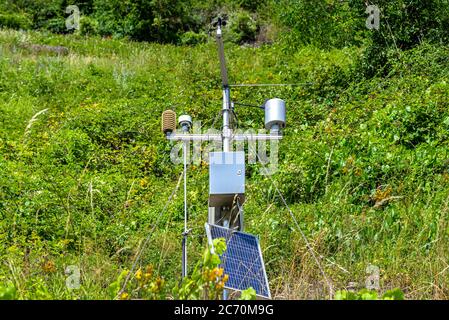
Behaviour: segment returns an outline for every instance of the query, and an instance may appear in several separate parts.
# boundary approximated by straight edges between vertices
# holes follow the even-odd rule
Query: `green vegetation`
[[[28,1],[0,4],[0,75],[0,262],[0,298],[31,299],[107,299],[117,295],[142,241],[153,231],[138,266],[141,281],[134,272],[126,298],[199,297],[201,293],[184,290],[188,284],[180,284],[181,238],[183,227],[183,197],[179,192],[159,220],[160,214],[183,169],[169,160],[170,145],[160,132],[160,113],[171,106],[179,114],[186,112],[210,129],[221,108],[220,76],[215,43],[207,40],[210,21],[195,22],[198,17],[212,18],[222,11],[228,18],[226,51],[231,83],[296,83],[301,85],[282,87],[236,88],[231,92],[235,101],[262,104],[267,97],[279,97],[287,101],[287,127],[279,151],[279,171],[273,175],[305,234],[319,258],[340,299],[399,298],[398,287],[407,299],[449,299],[449,107],[449,51],[444,16],[445,1],[432,1],[436,9],[417,1],[407,1],[408,7],[384,4],[391,32],[382,23],[380,31],[364,30],[366,12],[351,2],[323,1],[313,8],[310,1],[257,1],[226,1],[226,9],[213,9],[216,2],[186,7],[183,2],[167,1],[173,17],[180,16],[179,25],[166,22],[168,11],[159,13],[161,24],[148,26],[152,16],[119,2],[127,12],[94,9],[115,1],[84,1],[84,26],[79,32],[65,34],[65,1]],[[246,231],[259,235],[273,298],[328,298],[327,286],[302,238],[270,182],[260,171],[259,165],[248,165],[245,213]],[[208,168],[204,163],[189,168],[189,271],[202,259],[206,243],[204,225],[207,216]],[[241,129],[262,127],[263,113],[255,108],[238,108]],[[367,265],[380,267],[380,290],[375,293],[360,290],[365,286]],[[31,44],[67,46],[68,55],[34,50]],[[68,289],[69,265],[80,270],[80,288]],[[249,299],[254,296],[249,289],[242,297]],[[153,27],[150,38],[140,37]],[[197,15],[183,10],[198,8]],[[267,5],[273,14],[262,14]],[[148,4],[143,1],[132,1],[137,6]],[[405,14],[416,9],[420,15]],[[358,294],[345,290],[353,286]],[[15,31],[10,28],[39,30]],[[258,46],[240,45],[253,42]]]
[[[230,276],[224,274],[224,269],[219,267],[221,261],[219,255],[222,255],[226,249],[226,243],[224,238],[215,239],[213,244],[214,248],[214,253],[211,253],[209,246],[204,251],[202,261],[199,261],[189,276],[183,279],[180,287],[175,287],[174,294],[175,299],[186,299],[190,300],[197,299],[220,299],[223,293],[224,286]]]
[[[268,0],[249,1],[237,0],[209,1],[193,0],[83,0],[72,2],[64,0],[0,0],[0,10],[5,13],[0,15],[0,26],[27,30],[32,29],[47,30],[52,32],[65,34],[76,32],[83,34],[98,35],[117,38],[129,38],[135,40],[153,41],[164,43],[185,43],[185,37],[191,38],[193,34],[201,38],[213,29],[212,21],[219,16],[229,20],[230,28],[228,34],[228,40],[238,43],[249,42],[254,42],[260,27],[270,25],[271,21],[266,14]],[[77,5],[82,16],[79,31],[65,29],[65,21],[69,15],[65,9],[70,5]]]
[[[403,292],[398,289],[389,290],[386,292],[379,298],[376,291],[372,291],[364,289],[356,293],[348,291],[338,291],[335,295],[335,300],[403,300],[404,296]]]
[[[180,285],[176,284],[171,293],[166,287],[164,279],[160,277],[154,278],[154,266],[148,265],[145,270],[139,269],[132,275],[128,274],[132,271],[124,270],[115,281],[109,287],[111,299],[118,298],[122,300],[133,299],[165,299],[170,298],[186,300],[203,299],[219,299],[222,295],[225,284],[230,276],[224,274],[224,269],[219,267],[221,261],[219,256],[225,252],[226,248],[225,238],[214,239],[214,246],[215,252],[212,254],[208,246],[204,251],[203,256],[189,276],[183,279]],[[242,294],[242,299],[249,300],[256,297],[254,289],[250,288]],[[128,279],[125,277],[130,276]]]

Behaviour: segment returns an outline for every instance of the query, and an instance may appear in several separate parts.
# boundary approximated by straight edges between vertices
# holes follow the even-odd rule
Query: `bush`
[[[424,42],[437,43],[446,43],[449,39],[449,32],[447,25],[449,22],[449,2],[446,0],[437,0],[421,1],[417,0],[407,1],[393,1],[381,0],[376,3],[380,10],[380,30],[370,32],[368,37],[370,42],[363,59],[361,68],[367,77],[371,77],[376,74],[385,75],[390,71],[392,65],[388,63],[389,56],[394,55],[397,59],[400,54],[400,50],[408,50],[415,47]],[[363,4],[353,1],[351,4],[352,8],[358,12],[362,12],[365,8]]]
[[[237,6],[253,12],[256,12],[257,10],[258,9],[268,1],[264,0],[235,0],[232,2],[235,2]]]
[[[204,3],[197,0],[189,0],[185,1],[169,0],[154,1],[148,0],[85,0],[76,3],[80,10],[84,26],[80,31],[80,35],[99,34],[103,36],[112,36],[118,38],[127,37],[134,40],[167,43],[195,44],[205,42],[206,38],[205,34],[210,30],[211,20],[222,13],[235,12],[231,15],[230,26],[232,35],[230,37],[231,41],[238,43],[255,41],[258,25],[253,17],[249,13],[255,14],[267,2],[263,0],[252,1],[244,0],[227,0],[222,3],[210,2]],[[58,33],[68,33],[65,22],[69,15],[65,12],[68,2],[64,0],[19,0],[7,5],[5,10],[0,11],[11,12],[15,14],[2,14],[2,25],[13,28],[26,28],[43,29]],[[27,22],[23,13],[30,17]]]
[[[26,11],[30,13],[33,17],[33,27],[39,29],[45,29],[57,33],[62,33],[66,32],[65,20],[66,18],[64,2],[63,0],[38,0],[33,2],[24,1],[20,6],[21,9]]]
[[[6,287],[0,284],[0,300],[13,300],[17,299],[17,290],[13,284],[10,284]]]
[[[337,300],[404,300],[404,293],[400,289],[396,288],[397,289],[390,290],[386,292],[380,297],[378,295],[376,291],[372,291],[365,289],[358,292],[342,291],[336,291],[334,299]]]
[[[72,130],[64,129],[57,132],[59,133],[51,138],[51,144],[49,148],[49,160],[55,164],[62,165],[76,166],[83,167],[87,162],[94,148],[90,138],[86,133],[78,129]]]
[[[188,31],[181,36],[181,44],[186,45],[194,45],[202,43],[205,43],[207,40],[207,35],[203,32],[197,33],[192,31]]]
[[[7,14],[0,14],[0,27],[3,27],[15,29],[21,29],[26,30],[30,29],[32,25],[32,21],[26,15],[22,14],[11,13],[11,14],[5,13]]]
[[[239,44],[255,41],[258,29],[258,25],[256,21],[248,12],[244,11],[239,11],[232,14],[228,22],[227,31],[225,35],[226,40]]]
[[[98,21],[90,17],[86,16],[82,16],[80,20],[80,26],[79,33],[82,35],[97,35],[98,33]]]
[[[65,22],[65,18],[61,17],[57,17],[50,19],[42,24],[42,28],[50,31],[54,33],[65,33],[67,32],[67,28]]]
[[[188,21],[187,8],[188,4],[174,0],[164,0],[157,3],[146,0],[133,1],[129,0],[122,1],[118,0],[109,1],[103,0],[95,0],[94,3],[95,12],[94,16],[98,21],[100,34],[116,36],[120,37],[127,36],[133,39],[143,41],[172,42],[177,42],[179,31],[183,31],[186,26],[184,23]]]
[[[277,23],[285,27],[290,32],[285,32],[282,37],[285,43],[286,49],[293,49],[305,45],[313,45],[319,48],[344,47],[350,45],[359,45],[363,35],[366,31],[365,22],[366,18],[363,3],[355,9],[350,2],[343,2],[339,0],[331,0],[327,1],[321,0],[280,0],[275,7]]]

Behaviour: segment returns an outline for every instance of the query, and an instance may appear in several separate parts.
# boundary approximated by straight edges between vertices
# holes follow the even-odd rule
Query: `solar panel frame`
[[[218,238],[225,238],[227,246],[225,253],[221,256],[222,262],[221,266],[224,268],[224,273],[229,275],[229,280],[225,285],[225,289],[241,291],[249,287],[247,286],[242,288],[241,284],[256,284],[251,286],[256,290],[256,295],[261,298],[267,299],[271,299],[271,295],[263,258],[261,249],[258,237],[250,234],[207,223],[205,225],[209,246],[214,250],[213,243],[213,239]],[[253,261],[253,263],[249,266],[242,261]],[[247,269],[246,273],[241,272],[242,267]],[[241,278],[234,279],[236,276]],[[256,271],[254,273],[254,265]],[[248,275],[249,271],[252,274]]]

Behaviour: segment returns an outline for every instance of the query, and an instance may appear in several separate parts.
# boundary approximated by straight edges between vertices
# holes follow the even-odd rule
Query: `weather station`
[[[192,118],[188,115],[181,115],[178,120],[181,131],[177,132],[176,117],[175,111],[165,110],[162,115],[162,130],[169,141],[183,141],[184,187],[184,228],[182,244],[183,249],[182,260],[182,274],[184,278],[187,274],[187,243],[189,231],[187,224],[188,220],[187,203],[187,178],[186,180],[188,144],[192,141],[216,141],[222,143],[222,150],[209,152],[209,183],[208,218],[205,226],[209,247],[213,250],[213,240],[218,237],[226,240],[227,248],[221,257],[222,264],[225,274],[229,274],[229,279],[225,286],[224,299],[228,298],[230,292],[238,292],[251,287],[255,290],[257,297],[270,300],[271,296],[258,237],[244,232],[245,175],[245,151],[233,151],[233,142],[238,141],[281,140],[286,121],[286,106],[284,101],[278,98],[266,100],[260,108],[264,110],[265,129],[270,132],[266,134],[239,134],[234,132],[235,111],[230,89],[233,85],[229,85],[222,33],[222,21],[218,18],[216,35],[221,73],[223,101],[221,113],[223,120],[221,133],[213,134],[206,134],[190,133],[192,126]]]

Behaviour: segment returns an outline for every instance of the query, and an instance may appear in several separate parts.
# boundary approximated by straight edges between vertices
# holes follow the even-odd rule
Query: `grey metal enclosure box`
[[[239,152],[209,152],[209,207],[232,206],[235,195],[239,195],[239,203],[243,205],[245,189],[245,156],[244,152],[237,151]]]

